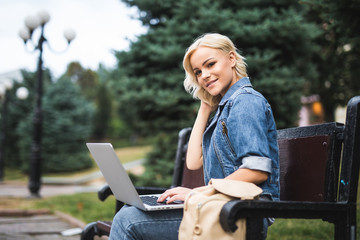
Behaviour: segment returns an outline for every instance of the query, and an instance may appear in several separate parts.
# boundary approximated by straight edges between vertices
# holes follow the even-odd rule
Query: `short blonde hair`
[[[238,51],[232,41],[227,37],[223,35],[216,33],[209,33],[204,35],[203,35],[194,41],[192,45],[188,48],[185,54],[183,61],[183,66],[185,70],[186,76],[184,83],[184,87],[186,91],[193,95],[194,99],[199,99],[207,103],[211,106],[215,106],[219,103],[221,99],[221,95],[215,96],[211,95],[204,89],[200,86],[194,73],[192,67],[190,63],[190,58],[197,48],[202,47],[207,47],[220,50],[226,53],[233,51],[235,54],[236,60],[235,69],[238,80],[243,77],[247,77],[245,58],[238,53]]]

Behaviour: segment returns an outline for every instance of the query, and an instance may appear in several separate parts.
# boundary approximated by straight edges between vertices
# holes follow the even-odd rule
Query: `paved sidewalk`
[[[81,185],[56,185],[42,184],[39,192],[41,197],[49,197],[57,195],[67,195],[76,193],[87,192],[96,192],[100,189],[102,185],[105,185],[105,181],[99,181],[98,184],[94,185],[85,186]],[[5,182],[0,184],[0,200],[2,196],[3,197],[24,198],[28,198],[30,195],[30,193],[26,183],[16,182]]]

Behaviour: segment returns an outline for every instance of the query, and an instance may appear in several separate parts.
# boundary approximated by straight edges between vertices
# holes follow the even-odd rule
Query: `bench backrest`
[[[345,125],[337,123],[327,123],[311,126],[286,129],[278,131],[278,138],[280,158],[280,199],[292,201],[314,201],[347,202],[355,206],[357,199],[357,193],[359,176],[360,154],[360,96],[351,98],[347,106],[346,120]]]
[[[204,180],[203,169],[195,170],[190,170],[187,168],[185,163],[186,159],[186,154],[187,150],[188,142],[192,128],[183,128],[179,133],[178,144],[177,148],[175,164],[173,178],[172,187],[181,186],[191,188],[199,187],[204,185]]]
[[[335,123],[327,123],[316,125],[278,130],[279,160],[280,162],[280,199],[291,201],[335,201],[338,178],[340,160],[341,146],[341,141],[339,138],[344,129],[343,125]]]

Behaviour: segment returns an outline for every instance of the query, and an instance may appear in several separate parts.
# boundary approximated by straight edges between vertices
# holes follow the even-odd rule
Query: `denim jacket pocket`
[[[224,176],[225,177],[234,172],[235,170],[234,166],[237,166],[236,161],[236,154],[232,145],[230,141],[228,133],[228,129],[224,120],[219,120],[219,124],[217,124],[217,125],[214,136],[215,136],[212,143],[213,145],[214,151],[216,158],[222,169]]]
[[[228,133],[228,129],[225,121],[224,120],[220,120],[221,125],[221,129],[222,135],[230,150],[233,155],[236,156],[235,150],[234,149],[230,141]]]

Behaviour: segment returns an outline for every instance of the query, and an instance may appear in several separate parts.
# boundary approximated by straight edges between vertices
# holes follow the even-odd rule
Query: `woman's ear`
[[[236,56],[234,52],[232,51],[230,51],[229,54],[229,58],[231,65],[231,67],[235,67],[236,63]]]

